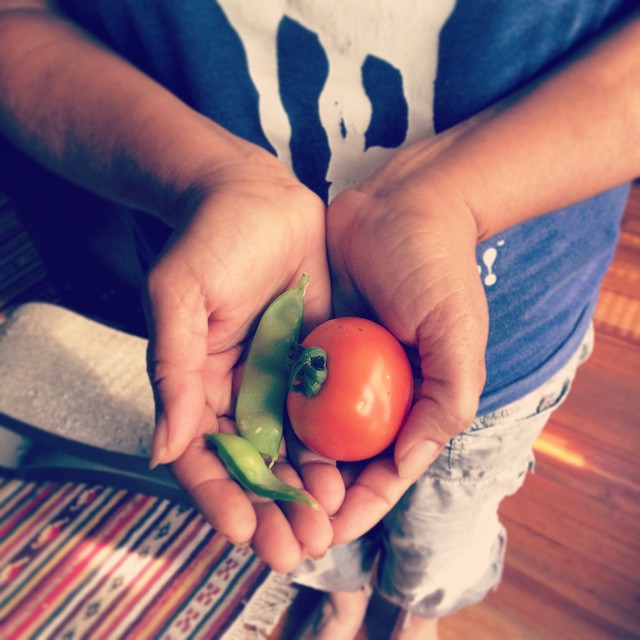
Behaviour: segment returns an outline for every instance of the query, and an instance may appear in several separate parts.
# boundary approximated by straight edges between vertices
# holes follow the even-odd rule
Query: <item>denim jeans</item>
[[[411,487],[378,527],[360,539],[334,548],[323,559],[306,561],[293,576],[295,582],[326,591],[352,591],[372,583],[381,594],[402,608],[425,617],[440,617],[483,599],[488,592],[499,584],[502,572],[506,542],[506,532],[498,517],[498,508],[504,497],[514,494],[522,485],[527,473],[534,465],[533,445],[552,413],[565,399],[578,367],[591,354],[594,329],[590,329],[581,346],[564,368],[532,393],[496,411],[477,417],[472,426],[451,440],[425,474]],[[370,575],[374,565],[376,569],[375,579]]]

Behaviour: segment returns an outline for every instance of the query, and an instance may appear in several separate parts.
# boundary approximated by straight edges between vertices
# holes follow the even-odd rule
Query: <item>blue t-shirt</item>
[[[60,5],[71,17],[185,101],[233,133],[268,149],[293,169],[298,178],[328,202],[343,189],[361,181],[400,147],[448,128],[517,90],[560,62],[620,18],[634,4],[624,0],[451,0],[413,1],[327,0],[323,2],[287,0],[61,0]],[[477,263],[489,304],[490,328],[486,357],[487,381],[481,400],[481,412],[496,409],[534,389],[564,365],[578,346],[591,320],[601,280],[613,256],[628,187],[621,187],[574,206],[527,221],[491,238],[477,246]],[[140,213],[136,219],[141,243],[149,258],[161,248],[169,233],[158,221]]]

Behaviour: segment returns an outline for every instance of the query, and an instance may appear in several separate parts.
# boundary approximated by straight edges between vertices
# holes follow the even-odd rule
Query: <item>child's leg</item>
[[[353,640],[356,636],[364,621],[369,599],[370,589],[364,587],[355,591],[334,591],[325,595],[319,605],[306,622],[297,640]]]
[[[402,611],[398,617],[391,633],[390,640],[438,640],[438,628],[439,618],[424,618],[414,615],[407,611]]]
[[[377,553],[379,536],[367,535],[360,539],[331,549],[322,559],[305,561],[292,577],[295,582],[326,592],[318,607],[313,611],[305,623],[304,628],[296,640],[353,640],[363,623],[371,591],[371,569]]]

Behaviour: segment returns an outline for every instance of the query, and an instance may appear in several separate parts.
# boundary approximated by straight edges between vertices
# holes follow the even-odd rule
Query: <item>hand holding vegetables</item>
[[[203,433],[234,432],[232,379],[249,328],[269,300],[293,284],[302,269],[312,273],[314,280],[305,300],[305,321],[310,329],[328,317],[329,307],[323,205],[271,159],[262,157],[259,163],[235,163],[209,177],[211,183],[193,190],[183,202],[185,222],[150,275],[150,370],[158,401],[158,420],[153,454],[156,462],[173,462],[174,474],[212,525],[235,542],[251,542],[258,555],[280,571],[296,567],[305,551],[320,556],[330,543],[354,538],[380,520],[415,479],[415,473],[399,479],[394,463],[386,457],[367,464],[342,502],[344,487],[334,466],[313,463],[297,468],[322,509],[313,510],[294,502],[280,503],[245,492],[230,476],[218,458],[204,447]],[[481,387],[482,348],[477,349],[486,330],[486,319],[476,313],[479,284],[469,231],[462,226],[468,218],[424,217],[422,207],[434,209],[446,202],[433,193],[414,198],[406,191],[402,203],[391,206],[386,198],[372,198],[365,188],[340,195],[329,208],[327,237],[335,275],[336,304],[341,315],[368,315],[371,309],[399,339],[420,349],[426,381],[417,388],[417,403],[399,437],[396,454],[406,454],[408,445],[422,440],[422,425],[441,425],[444,430],[429,435],[428,452],[417,456],[425,467],[457,426],[461,415],[472,411]],[[302,484],[283,458],[276,475],[301,488]],[[339,308],[345,298],[360,305]],[[327,506],[329,493],[338,496],[331,506]],[[326,514],[339,510],[331,525]],[[453,340],[455,335],[469,338],[469,342]],[[468,259],[459,261],[461,251]]]
[[[478,272],[475,250],[479,232],[473,213],[460,195],[464,185],[451,184],[438,161],[438,154],[446,154],[446,134],[398,152],[389,163],[356,188],[343,192],[330,204],[327,221],[327,235],[332,274],[334,307],[340,315],[361,315],[373,312],[398,339],[408,346],[420,370],[413,405],[394,447],[395,466],[390,460],[376,460],[367,465],[349,489],[337,518],[332,522],[335,543],[355,539],[381,519],[436,458],[448,441],[473,423],[485,379],[484,358],[488,328],[487,302]]]
[[[152,456],[156,463],[170,463],[178,481],[210,524],[234,543],[251,543],[257,554],[278,571],[287,571],[298,565],[305,552],[320,556],[331,542],[331,528],[325,511],[292,504],[283,506],[244,491],[229,475],[220,460],[205,447],[204,434],[216,432],[234,433],[233,418],[239,359],[250,330],[265,307],[283,291],[294,285],[303,270],[314,274],[314,284],[306,293],[306,322],[309,329],[330,315],[329,282],[324,241],[324,204],[294,178],[278,160],[257,148],[239,158],[227,156],[228,166],[208,166],[180,200],[180,225],[149,276],[149,369],[157,401],[157,424]],[[296,474],[284,459],[277,466],[277,474],[300,487]]]
[[[386,329],[368,320],[359,318],[339,318],[325,322],[310,333],[302,346],[297,344],[303,313],[303,297],[309,278],[305,273],[296,286],[279,296],[263,314],[249,349],[236,406],[236,423],[240,435],[212,434],[206,436],[216,447],[230,474],[246,488],[262,496],[276,500],[304,502],[317,509],[316,504],[302,492],[278,480],[262,460],[261,453],[273,463],[277,459],[283,431],[283,414],[288,382],[290,388],[287,405],[293,429],[304,445],[323,456],[335,460],[349,461],[362,460],[379,454],[392,443],[409,410],[413,388],[411,367],[402,347]],[[313,366],[314,359],[322,364]]]

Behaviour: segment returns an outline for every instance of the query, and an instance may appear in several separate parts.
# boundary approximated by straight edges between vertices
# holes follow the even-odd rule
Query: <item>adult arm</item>
[[[395,465],[389,460],[376,461],[365,468],[349,491],[335,523],[335,543],[355,538],[387,512],[416,478],[429,467],[444,445],[473,422],[485,378],[484,357],[488,328],[488,311],[476,264],[476,244],[513,225],[582,200],[640,175],[640,19],[637,14],[552,74],[501,103],[432,138],[407,147],[361,185],[340,195],[330,206],[328,217],[328,245],[339,309],[351,313],[373,312],[399,339],[418,349],[422,379],[413,408],[395,446]]]
[[[156,215],[172,226],[178,224],[179,198],[206,176],[222,166],[245,160],[254,151],[251,147],[190,108],[143,73],[55,11],[52,3],[45,0],[0,0],[0,96],[0,125],[5,136],[45,166],[69,179],[113,200]]]
[[[227,475],[216,457],[203,446],[202,433],[233,427],[234,375],[243,345],[263,308],[280,292],[293,285],[304,270],[312,275],[306,298],[306,322],[310,327],[328,316],[330,303],[324,234],[325,209],[321,201],[299,183],[275,157],[228,132],[187,106],[164,88],[56,12],[46,0],[0,1],[0,129],[14,144],[53,171],[108,198],[155,215],[176,229],[170,243],[149,275],[147,299],[150,340],[149,369],[156,399],[157,421],[153,447],[153,463],[172,463],[177,477],[212,525],[236,543],[252,542],[260,555],[275,568],[286,571],[297,565],[304,553],[321,554],[330,542],[331,532],[326,513],[293,506],[282,512],[276,504],[244,493]],[[281,471],[294,481],[289,468]]]

